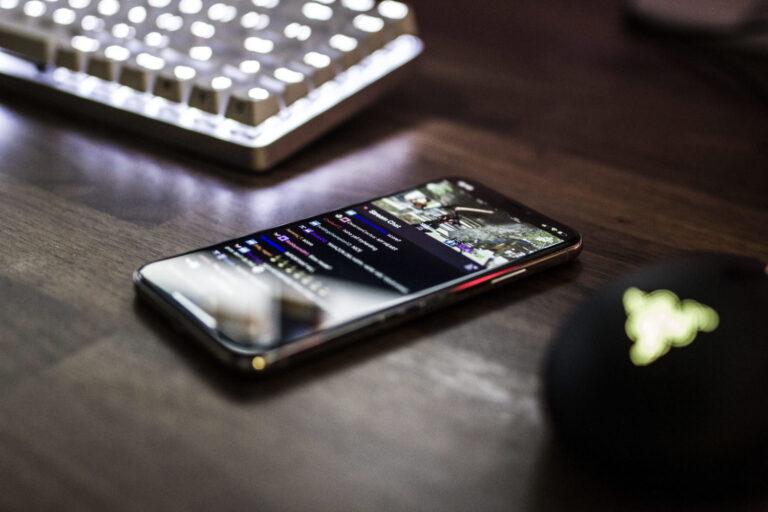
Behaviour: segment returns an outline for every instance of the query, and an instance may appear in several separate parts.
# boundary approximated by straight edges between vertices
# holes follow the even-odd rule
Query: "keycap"
[[[214,114],[219,114],[223,109],[225,103],[229,96],[232,80],[228,77],[222,75],[218,75],[213,77],[205,79],[200,79],[194,82],[191,91],[189,101],[189,106]]]
[[[358,39],[345,34],[338,33],[331,36],[328,40],[328,46],[338,52],[340,65],[343,69],[347,69],[361,60],[363,55]]]
[[[74,49],[74,48],[67,46],[61,46],[56,49],[54,64],[59,67],[63,67],[75,71],[84,71],[86,67],[86,61],[85,54]]]
[[[152,85],[156,72],[161,70],[165,65],[165,61],[159,56],[144,52],[141,52],[123,65],[120,75],[120,83],[139,91],[144,92],[149,91]]]
[[[336,76],[336,71],[331,58],[327,53],[322,53],[314,50],[306,53],[302,58],[302,62],[308,67],[313,68],[312,80],[316,88],[331,80]]]
[[[185,101],[189,92],[191,80],[196,76],[196,70],[189,66],[179,65],[172,68],[167,68],[162,72],[157,75],[153,89],[153,93],[158,96],[178,103]]]
[[[76,35],[68,41],[64,40],[60,41],[55,51],[54,66],[64,67],[73,71],[81,72],[87,69],[88,56],[97,50],[100,46],[98,40],[82,35]]]
[[[225,115],[229,118],[251,126],[256,126],[279,112],[279,105],[278,98],[263,87],[254,87],[247,89],[242,89],[232,94],[229,101]]]
[[[363,13],[357,15],[353,18],[352,25],[351,35],[363,44],[367,54],[372,53],[384,45],[386,41],[384,28],[385,24],[382,18]]]
[[[87,73],[91,75],[109,81],[116,79],[119,67],[118,63],[109,59],[102,52],[92,55],[87,64]]]
[[[37,63],[47,63],[50,59],[53,51],[54,43],[54,39],[52,35],[41,29],[18,25],[11,24],[4,21],[0,21],[0,47]]]
[[[288,67],[279,67],[274,70],[270,77],[265,78],[265,82],[273,85],[280,90],[285,105],[288,106],[307,95],[309,88],[309,82],[305,74],[295,69]]]
[[[416,25],[415,18],[411,9],[405,4],[401,2],[393,0],[384,0],[378,4],[377,11],[386,24],[386,29],[391,38],[405,34],[412,34],[416,33]]]

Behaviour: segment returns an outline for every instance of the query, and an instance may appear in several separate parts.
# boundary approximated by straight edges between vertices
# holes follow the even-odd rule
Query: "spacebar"
[[[53,50],[53,39],[48,33],[30,28],[4,23],[0,21],[0,48],[16,54],[22,57],[37,63],[48,63]]]

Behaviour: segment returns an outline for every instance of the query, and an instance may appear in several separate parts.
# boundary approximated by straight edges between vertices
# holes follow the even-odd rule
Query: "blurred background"
[[[268,173],[252,175],[129,132],[117,124],[92,122],[0,88],[0,377],[0,508],[7,510],[317,510],[768,510],[764,495],[732,494],[716,500],[658,494],[599,478],[563,454],[551,433],[540,397],[542,365],[550,343],[570,311],[606,283],[649,262],[691,250],[725,251],[768,260],[768,68],[758,23],[742,38],[741,14],[716,24],[718,9],[698,9],[694,25],[661,22],[657,3],[602,0],[474,0],[470,2],[412,1],[425,51],[416,70],[389,94]],[[579,261],[404,325],[274,379],[256,382],[235,378],[136,303],[130,280],[133,270],[148,261],[312,215],[446,175],[468,175],[579,230],[586,244]]]

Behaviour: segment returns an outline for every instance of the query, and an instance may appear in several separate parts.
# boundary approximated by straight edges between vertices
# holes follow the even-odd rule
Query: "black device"
[[[301,354],[367,334],[374,329],[530,273],[577,256],[582,243],[577,232],[469,179],[447,177],[388,195],[142,266],[133,277],[139,293],[215,352],[223,360],[243,370],[265,372]]]
[[[764,487],[768,457],[768,409],[765,405],[765,393],[768,388],[768,279],[766,263],[754,259],[720,254],[689,254],[645,268],[608,285],[574,311],[562,327],[551,348],[545,367],[545,398],[555,431],[562,444],[605,473],[624,477],[641,487],[709,493],[759,482]]]

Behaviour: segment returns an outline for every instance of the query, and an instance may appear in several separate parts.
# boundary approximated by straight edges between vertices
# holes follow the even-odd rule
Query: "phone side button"
[[[528,270],[525,268],[518,270],[504,275],[499,277],[492,280],[491,283],[493,285],[497,284],[515,276],[518,276],[526,272]]]

